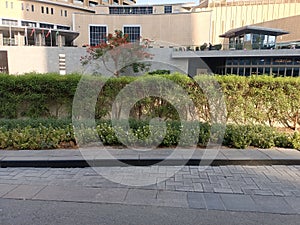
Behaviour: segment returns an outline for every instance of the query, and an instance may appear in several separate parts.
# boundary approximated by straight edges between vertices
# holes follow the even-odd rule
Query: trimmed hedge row
[[[66,112],[67,116],[70,116],[74,94],[81,76],[76,74],[73,74],[65,76],[61,76],[57,74],[37,74],[33,73],[31,74],[26,74],[18,76],[12,75],[0,74],[0,118],[8,118],[6,119],[25,117],[33,118],[42,117],[60,117],[59,110],[63,107]]]
[[[258,124],[272,126],[282,126],[295,129],[299,126],[300,92],[300,78],[286,77],[275,78],[268,76],[262,76],[244,77],[231,75],[229,76],[214,76],[220,85],[221,90],[224,94],[227,110],[227,122],[235,124]],[[78,84],[82,76],[77,74],[73,74],[62,76],[55,74],[29,74],[18,76],[12,76],[0,74],[0,118],[58,118],[71,117],[73,99]],[[201,83],[208,87],[210,83],[206,76],[199,76],[192,79],[184,75],[176,74],[158,76],[152,75],[137,77],[125,77],[105,79],[104,77],[88,76],[83,86],[86,90],[96,88],[100,85],[104,85],[98,97],[97,103],[95,107],[95,119],[101,119],[110,118],[112,105],[116,97],[124,87],[134,81],[138,81],[137,89],[133,90],[138,94],[144,91],[148,91],[149,86],[154,83],[161,88],[170,88],[169,92],[178,93],[175,89],[167,86],[166,79],[171,81],[177,84],[184,89],[195,105],[198,118],[202,121],[210,122],[210,108],[207,98],[197,83]],[[158,97],[147,97],[137,102],[132,109],[130,113],[131,118],[145,120],[156,117],[173,120],[178,120],[179,116],[173,106],[173,102],[170,102]],[[176,102],[181,111],[186,112],[186,117],[194,117],[195,115],[190,111],[186,105],[186,101],[179,101],[177,96],[174,94],[172,101]],[[131,96],[123,99],[125,104],[129,101]]]
[[[178,146],[180,137],[181,137],[181,145],[184,146],[193,143],[193,135],[181,134],[182,124],[175,121],[166,123],[166,136],[157,135],[151,136],[151,129],[159,135],[160,127],[150,124],[146,121],[130,121],[131,132],[125,132],[121,125],[113,128],[110,121],[98,121],[96,128],[97,134],[95,134],[94,129],[83,126],[76,130],[76,136],[77,140],[75,140],[74,130],[73,126],[66,121],[57,121],[57,123],[50,121],[42,121],[39,125],[35,124],[31,121],[33,126],[27,126],[19,125],[2,126],[0,129],[0,149],[44,149],[76,147],[78,144],[83,145],[95,142],[99,142],[99,137],[104,145],[122,145],[121,139],[125,143],[129,143],[135,145],[140,146],[144,143],[149,144],[156,144],[162,147]],[[223,141],[223,145],[236,148],[244,148],[251,146],[262,148],[280,147],[300,149],[300,137],[299,133],[289,134],[279,132],[272,128],[264,126],[252,125],[243,126],[239,125],[227,125],[225,135]],[[199,123],[199,134],[196,138],[198,146],[206,146],[209,140],[211,128],[207,123]],[[115,131],[119,134],[117,138]],[[15,120],[16,125],[19,120]]]

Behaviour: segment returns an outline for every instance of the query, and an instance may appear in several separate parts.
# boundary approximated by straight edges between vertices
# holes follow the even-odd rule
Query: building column
[[[24,35],[23,35],[19,32],[16,33],[18,34],[14,36],[16,37],[15,44],[18,46],[24,46]]]
[[[13,37],[14,37],[13,40],[12,45],[18,46],[19,44],[19,32],[12,32],[13,34],[12,38]]]
[[[3,32],[0,32],[0,46],[3,46]]]
[[[63,45],[62,41],[62,37],[63,36],[59,35],[57,37],[57,45],[58,47],[62,47]]]
[[[42,34],[40,33],[38,33],[36,37],[36,45],[38,46],[42,46]]]

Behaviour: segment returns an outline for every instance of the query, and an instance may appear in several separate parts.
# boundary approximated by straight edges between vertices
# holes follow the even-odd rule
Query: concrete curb
[[[284,165],[300,165],[300,159],[292,160],[283,159],[269,160],[235,160],[225,159],[207,160],[191,159],[187,160],[181,159],[141,159],[126,159],[114,160],[110,159],[92,160],[76,159],[78,160],[70,159],[62,159],[64,160],[57,159],[33,160],[28,160],[24,158],[24,160],[16,159],[18,160],[6,160],[4,159],[0,161],[0,168],[13,167],[31,167],[42,168],[46,167],[57,168],[73,168],[80,167],[78,168],[89,167],[116,167],[139,166],[150,166],[154,165],[165,166],[184,166],[182,165],[191,166],[217,166],[238,165],[261,166]]]

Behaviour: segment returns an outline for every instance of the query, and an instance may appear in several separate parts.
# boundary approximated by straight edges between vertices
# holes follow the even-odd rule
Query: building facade
[[[132,36],[139,36],[152,40],[154,45],[166,47],[171,46],[199,46],[204,43],[221,44],[226,45],[220,35],[231,29],[254,24],[267,27],[285,29],[291,33],[277,42],[284,42],[299,38],[300,32],[295,26],[300,22],[300,0],[204,0],[195,5],[191,4],[144,5],[137,5],[135,0],[12,0],[0,0],[0,45],[7,45],[70,46],[74,45],[79,46],[96,44],[96,38],[100,35],[106,34],[117,29],[132,33]],[[286,21],[294,21],[287,24]]]
[[[73,29],[73,15],[76,13],[95,14],[94,8],[98,5],[121,4],[127,5],[136,3],[134,0],[54,0],[0,0],[0,46],[6,45],[11,46],[33,46],[73,46],[73,41],[79,34],[77,31]]]
[[[129,35],[130,41],[139,41],[143,38],[149,39],[149,48],[165,49],[168,54],[163,54],[167,61],[174,62],[178,60],[185,63],[188,73],[192,76],[197,74],[210,72],[223,74],[232,73],[241,75],[262,74],[266,73],[281,76],[300,76],[300,53],[298,49],[278,50],[272,52],[271,49],[284,48],[294,46],[300,46],[300,0],[204,0],[196,4],[137,5],[135,0],[0,0],[0,59],[7,59],[4,66],[0,66],[0,70],[9,67],[12,73],[28,72],[27,64],[17,65],[13,60],[19,51],[28,54],[33,51],[38,55],[43,55],[50,58],[46,63],[39,57],[30,56],[35,61],[31,63],[34,71],[39,72],[53,71],[49,62],[57,63],[58,58],[57,51],[60,55],[66,52],[67,72],[74,72],[75,65],[80,65],[79,58],[77,62],[74,56],[85,52],[85,46],[98,44],[105,39],[108,33],[112,33],[116,30],[121,30]],[[273,46],[273,37],[267,37],[268,42],[266,48],[253,46],[254,36],[250,40],[251,49],[245,47],[231,51],[231,45],[237,41],[244,41],[245,36],[238,36],[231,40],[222,36],[226,32],[251,25],[267,29],[283,29],[286,35],[278,36],[276,40],[276,46]],[[195,51],[200,49],[204,43],[212,45],[221,44],[224,51],[211,51],[207,48],[203,51]],[[50,49],[52,47],[60,47],[59,51]],[[79,47],[65,50],[68,46]],[[47,65],[42,67],[37,66],[39,60],[41,65]],[[162,59],[158,55],[157,61]],[[34,49],[37,45],[40,48]]]
[[[296,24],[300,23],[300,0],[245,0],[235,1],[231,0],[221,1],[213,1],[209,0],[201,2],[199,5],[184,4],[140,6],[136,5],[128,6],[99,6],[95,7],[96,13],[91,15],[87,13],[74,13],[74,30],[81,34],[75,41],[78,46],[89,44],[93,44],[93,30],[100,29],[99,33],[108,32],[112,32],[116,29],[125,31],[129,29],[133,30],[142,37],[152,40],[155,46],[199,46],[205,43],[220,44],[227,45],[223,38],[219,36],[229,30],[249,25],[270,26],[270,21],[277,21],[277,26],[273,28],[281,28],[278,24],[285,25],[284,20],[294,20],[290,27],[284,27],[284,29],[289,31],[290,35],[284,36],[276,42],[282,42],[289,41],[300,36],[299,29],[294,29]]]

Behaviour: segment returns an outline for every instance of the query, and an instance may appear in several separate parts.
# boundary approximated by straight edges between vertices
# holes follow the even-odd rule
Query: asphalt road
[[[102,204],[70,202],[49,201],[16,200],[12,199],[0,199],[0,225],[78,225],[103,225],[108,224],[119,225],[132,225],[136,224],[141,225],[150,225],[154,224],[161,225],[198,225],[202,224],[209,225],[219,224],[226,225],[255,225],[259,224],[272,225],[282,224],[289,225],[294,225],[299,224],[300,219],[300,215],[284,215],[278,214],[260,213],[200,210],[180,208],[145,206],[124,205],[116,204]]]

